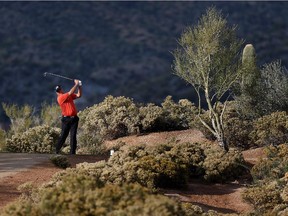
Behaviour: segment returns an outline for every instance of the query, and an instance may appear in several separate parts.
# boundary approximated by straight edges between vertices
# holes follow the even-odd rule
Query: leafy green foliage
[[[42,125],[44,126],[39,126],[33,127],[29,129],[23,133],[18,133],[12,136],[12,138],[6,140],[6,147],[7,151],[13,152],[40,153],[52,153],[54,149],[54,146],[58,139],[60,135],[60,129],[51,127],[46,125]]]

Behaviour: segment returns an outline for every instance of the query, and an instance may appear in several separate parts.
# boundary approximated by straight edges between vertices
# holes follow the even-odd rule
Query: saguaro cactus
[[[243,94],[246,91],[253,91],[253,87],[257,84],[257,82],[260,77],[260,71],[257,66],[256,63],[256,55],[255,50],[252,44],[247,44],[243,50],[242,59],[242,82],[241,89]]]

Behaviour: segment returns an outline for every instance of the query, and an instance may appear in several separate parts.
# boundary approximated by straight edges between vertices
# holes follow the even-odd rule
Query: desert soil
[[[237,181],[226,184],[210,184],[204,183],[198,180],[194,180],[189,183],[188,189],[182,190],[166,190],[165,195],[172,197],[176,197],[183,201],[190,202],[198,205],[207,210],[215,210],[224,213],[241,213],[250,211],[252,207],[243,201],[241,197],[241,193],[245,188],[245,181]],[[9,203],[17,199],[21,194],[17,189],[18,186],[26,182],[31,182],[36,187],[46,182],[48,182],[55,173],[61,171],[62,169],[56,167],[49,161],[37,165],[26,170],[0,179],[0,210]],[[183,131],[179,131],[156,133],[146,134],[148,135],[123,137],[115,141],[110,141],[106,143],[108,146],[120,140],[129,144],[142,143],[148,144],[155,143],[164,143],[169,141],[190,142],[204,141],[205,139],[201,132],[194,130],[187,130]],[[103,159],[105,158],[89,155],[78,155],[74,156],[68,156],[69,161],[73,168],[79,163],[85,162],[92,163]],[[264,155],[262,149],[254,149],[243,152],[244,159],[252,165],[252,166]]]

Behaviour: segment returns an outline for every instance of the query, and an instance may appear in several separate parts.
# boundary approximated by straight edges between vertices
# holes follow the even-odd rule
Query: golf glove
[[[79,86],[82,86],[82,83],[79,79]]]

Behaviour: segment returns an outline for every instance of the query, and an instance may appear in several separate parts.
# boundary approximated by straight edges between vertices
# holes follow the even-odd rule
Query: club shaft
[[[74,79],[60,75],[52,73],[50,73],[46,72],[45,75],[48,75],[57,77],[69,80],[72,80],[73,82]]]

